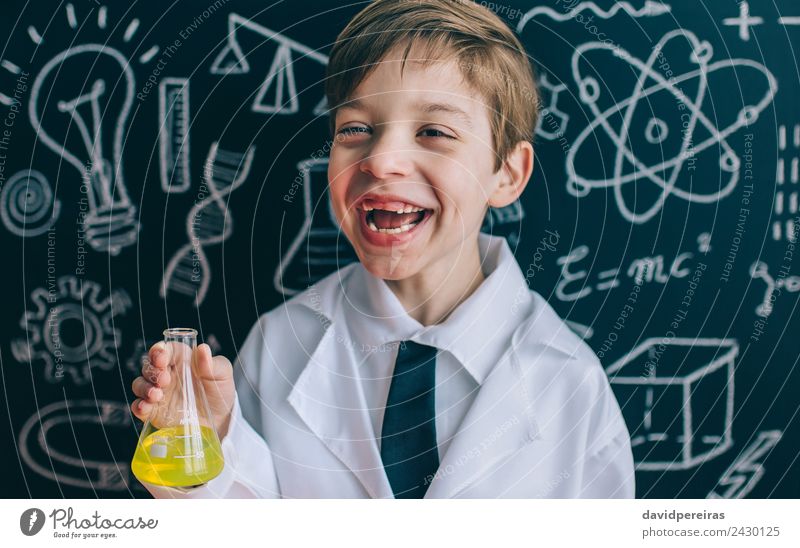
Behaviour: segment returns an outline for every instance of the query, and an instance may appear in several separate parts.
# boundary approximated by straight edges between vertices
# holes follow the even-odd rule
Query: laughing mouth
[[[395,210],[390,210],[378,208],[367,204],[363,204],[362,208],[365,213],[367,227],[372,231],[377,233],[392,234],[397,234],[410,231],[430,214],[431,210],[408,204]]]

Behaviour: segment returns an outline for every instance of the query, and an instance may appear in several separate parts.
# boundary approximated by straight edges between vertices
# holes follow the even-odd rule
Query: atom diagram
[[[602,42],[588,42],[575,49],[571,64],[580,99],[590,110],[592,121],[575,140],[567,155],[566,165],[568,193],[578,197],[586,196],[593,189],[613,187],[616,204],[622,216],[632,223],[640,224],[649,220],[659,212],[670,195],[694,203],[712,203],[730,194],[739,180],[740,159],[726,140],[735,132],[753,123],[772,100],[777,90],[776,79],[762,64],[746,59],[728,59],[711,62],[714,51],[708,42],[702,42],[691,32],[681,29],[665,33],[645,62],[615,45]],[[605,56],[604,61],[619,60],[627,65],[635,80],[634,87],[624,100],[611,100],[608,107],[600,107],[604,98],[597,78],[603,69],[596,64],[586,64],[586,56],[591,52]],[[687,164],[707,149],[709,154],[718,154],[720,181],[713,191],[701,192],[679,188],[677,183]],[[732,104],[727,96],[715,102],[710,100],[708,81],[713,75],[735,77],[740,89],[730,91],[733,97],[744,106],[721,128],[720,123]],[[659,197],[646,210],[638,212],[628,204],[622,191],[625,184],[647,182],[660,187]],[[692,70],[666,78],[664,67],[668,61],[676,67],[679,61],[687,61]],[[591,146],[610,145],[601,149],[600,160],[583,158],[591,156]],[[644,158],[649,146],[659,159],[649,164]],[[624,71],[620,71],[621,77],[611,79],[615,83],[626,81]],[[602,176],[584,170],[603,168]],[[758,90],[759,97],[745,98],[754,89]],[[669,56],[663,53],[669,44]],[[713,112],[710,118],[704,110]],[[611,159],[608,150],[614,151]]]

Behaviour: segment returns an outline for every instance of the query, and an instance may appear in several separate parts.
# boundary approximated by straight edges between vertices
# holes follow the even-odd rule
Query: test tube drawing
[[[190,102],[190,83],[188,78],[164,78],[159,84],[159,161],[161,186],[163,191],[169,193],[182,193],[190,188],[190,140],[189,131],[191,119]]]
[[[233,234],[233,219],[228,213],[226,197],[243,184],[248,176],[252,165],[255,147],[250,146],[244,154],[219,148],[218,142],[214,142],[210,148],[204,168],[204,178],[209,191],[209,196],[195,203],[189,211],[186,222],[186,233],[189,240],[177,250],[168,263],[160,287],[160,296],[165,299],[170,291],[194,298],[195,305],[199,306],[205,299],[211,279],[211,274],[205,249],[209,246],[218,244],[228,239]]]
[[[327,191],[327,172],[328,158],[304,159],[297,164],[297,169],[302,175],[303,205],[305,218],[300,230],[281,259],[274,275],[274,287],[284,295],[292,295],[298,293],[336,269],[355,261],[357,257],[345,235],[341,232],[331,207]]]

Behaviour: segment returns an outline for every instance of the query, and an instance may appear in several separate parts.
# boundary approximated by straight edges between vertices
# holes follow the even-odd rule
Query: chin
[[[376,258],[366,258],[360,257],[360,261],[366,270],[376,277],[386,280],[401,280],[409,277],[415,273],[408,268],[407,259],[403,258],[395,259],[400,264],[392,264],[392,262],[388,257]],[[405,260],[407,264],[402,264]]]

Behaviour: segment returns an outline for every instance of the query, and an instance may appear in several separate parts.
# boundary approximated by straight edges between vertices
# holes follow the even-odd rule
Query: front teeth
[[[412,223],[401,225],[400,227],[384,229],[382,228],[378,228],[373,222],[369,222],[368,225],[371,230],[377,232],[388,234],[394,234],[406,232],[408,231],[416,225],[416,223]]]
[[[399,209],[394,212],[400,214],[404,213],[417,212],[424,211],[424,208],[420,208],[415,206],[407,205],[403,209]],[[377,208],[364,204],[363,207],[364,211],[368,212],[373,210]]]

